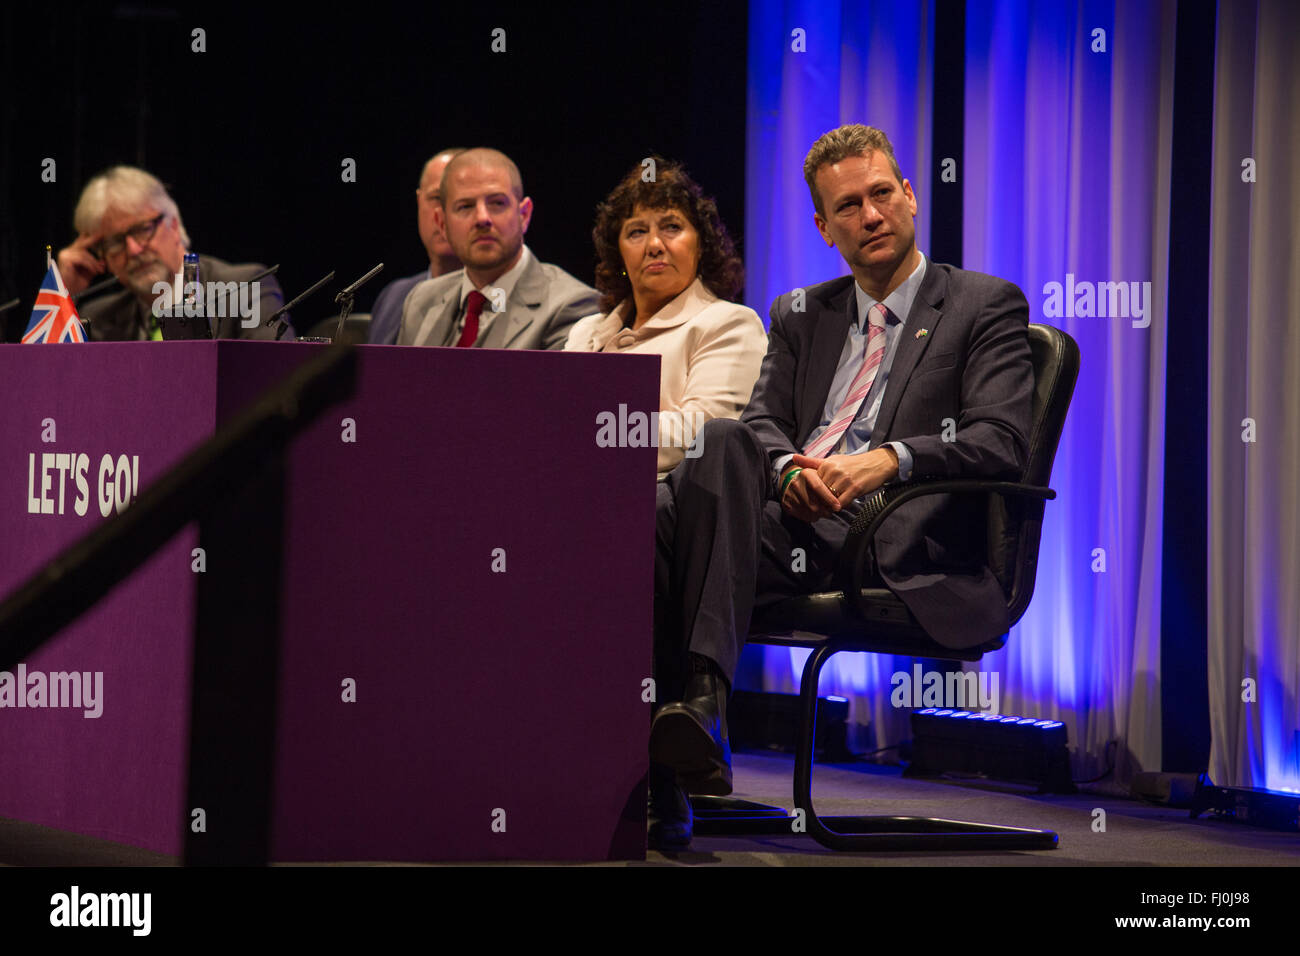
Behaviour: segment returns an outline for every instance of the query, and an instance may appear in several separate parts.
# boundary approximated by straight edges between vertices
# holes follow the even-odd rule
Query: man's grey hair
[[[816,176],[819,169],[852,156],[866,155],[880,150],[887,158],[901,187],[903,176],[895,157],[893,148],[885,133],[879,129],[858,124],[849,124],[825,133],[814,142],[805,159],[803,171],[815,208],[820,215],[825,215],[822,199],[816,185]]]
[[[84,189],[74,212],[74,227],[79,233],[92,234],[99,231],[103,218],[110,208],[130,212],[150,206],[175,218],[183,244],[187,250],[191,244],[176,203],[167,192],[162,182],[148,172],[135,167],[120,165],[111,168],[91,179]]]

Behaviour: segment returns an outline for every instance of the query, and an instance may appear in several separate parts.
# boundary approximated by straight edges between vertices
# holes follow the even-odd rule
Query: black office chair
[[[346,319],[341,341],[349,345],[366,344],[371,316],[369,313],[353,313]],[[314,324],[304,335],[307,336],[333,338],[337,330],[338,322],[337,314]]]
[[[956,651],[936,643],[889,589],[862,586],[875,533],[885,519],[905,502],[930,494],[978,494],[988,496],[988,564],[1005,591],[1012,626],[1022,617],[1033,593],[1045,501],[1056,497],[1047,484],[1081,361],[1077,344],[1067,333],[1046,325],[1028,325],[1035,383],[1027,460],[1021,482],[968,479],[922,481],[884,488],[869,496],[849,532],[836,574],[843,590],[793,597],[754,615],[748,640],[759,643],[813,648],[802,673],[800,722],[794,774],[794,804],[803,811],[805,830],[825,847],[843,850],[916,850],[1050,849],[1058,843],[1055,832],[921,817],[889,816],[818,817],[812,804],[811,788],[818,678],[829,657],[843,651],[882,653],[972,662],[1005,645],[1007,634],[976,647]],[[775,807],[727,798],[692,796],[696,833],[790,833],[796,818]]]

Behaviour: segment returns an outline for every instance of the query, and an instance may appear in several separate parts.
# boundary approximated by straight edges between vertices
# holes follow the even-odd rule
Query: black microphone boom
[[[317,291],[334,278],[335,272],[331,271],[301,294],[272,314],[267,320],[268,324],[273,321],[277,320],[280,316],[296,306]]]
[[[381,262],[352,284],[337,294],[335,300],[336,304],[341,302],[346,297],[352,297],[359,288],[384,269],[384,264]]]
[[[335,302],[341,306],[340,313],[333,339],[334,343],[340,341],[345,326],[346,320],[352,309],[355,292],[364,284],[384,269],[384,264],[381,262],[359,279],[336,295]]]
[[[78,304],[84,299],[107,291],[116,286],[121,284],[115,275],[105,280],[97,282],[89,286],[85,289],[71,296],[74,305]]]
[[[253,277],[249,282],[255,282],[267,277],[273,275],[278,271],[280,264],[276,264],[265,269]]]

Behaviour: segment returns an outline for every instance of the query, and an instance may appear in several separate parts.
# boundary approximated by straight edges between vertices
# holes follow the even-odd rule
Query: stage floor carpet
[[[1210,818],[1190,819],[1186,810],[1157,806],[1096,791],[1068,795],[1039,795],[1031,788],[980,780],[905,780],[899,768],[865,763],[816,766],[814,778],[814,797],[818,813],[926,816],[1056,830],[1060,839],[1058,849],[1046,851],[978,853],[844,853],[827,850],[807,836],[697,836],[689,852],[666,854],[649,851],[646,862],[595,864],[605,866],[1005,866],[1030,867],[1129,866],[1146,867],[1295,866],[1300,860],[1300,836]],[[177,859],[136,848],[0,818],[0,866],[173,866]],[[735,756],[735,796],[790,808],[793,759],[786,755],[741,753]],[[1093,831],[1094,809],[1106,810],[1106,832]],[[382,865],[384,861],[347,861],[353,863]]]

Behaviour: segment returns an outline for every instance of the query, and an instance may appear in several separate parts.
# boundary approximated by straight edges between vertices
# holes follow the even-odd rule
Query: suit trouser
[[[858,507],[852,506],[811,524],[787,515],[777,501],[768,453],[748,425],[727,418],[707,421],[699,439],[700,457],[685,459],[657,488],[655,599],[655,673],[659,701],[680,700],[688,672],[688,652],[711,657],[731,684],[747,636],[752,612],[791,596],[831,589],[836,561]]]

